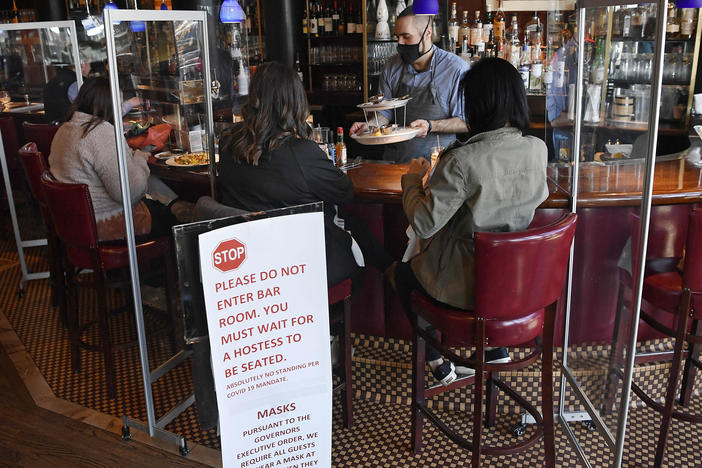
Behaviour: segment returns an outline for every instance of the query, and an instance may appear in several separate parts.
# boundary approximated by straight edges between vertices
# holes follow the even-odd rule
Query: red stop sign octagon
[[[220,243],[213,252],[213,261],[214,267],[223,272],[227,272],[238,268],[246,258],[246,245],[236,239],[230,239]]]

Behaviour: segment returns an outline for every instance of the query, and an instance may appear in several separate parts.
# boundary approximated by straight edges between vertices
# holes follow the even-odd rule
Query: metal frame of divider
[[[29,273],[24,252],[25,248],[39,247],[47,245],[47,239],[22,240],[16,213],[11,183],[7,166],[6,155],[4,146],[0,140],[0,159],[13,230],[17,248],[22,276],[19,283],[18,293],[20,297],[24,297],[24,286],[28,281],[49,278],[49,271]],[[44,30],[54,28],[68,28],[70,32],[70,40],[75,71],[78,85],[82,85],[82,76],[80,72],[80,60],[75,25],[74,21],[53,21],[49,22],[36,22],[9,24],[1,24],[0,31]],[[47,80],[46,64],[44,62],[44,75]],[[43,53],[43,39],[40,43]]]
[[[187,455],[189,451],[184,437],[164,430],[164,427],[194,403],[195,399],[192,393],[158,419],[156,419],[152,389],[154,382],[187,359],[193,352],[188,349],[181,350],[154,371],[150,370],[145,330],[136,252],[129,184],[126,165],[126,152],[122,119],[120,111],[121,105],[116,55],[115,36],[113,27],[106,27],[105,31],[115,127],[121,194],[125,216],[126,236],[133,296],[147,418],[146,424],[126,415],[122,417],[123,424],[122,435],[125,440],[131,439],[130,427],[147,432],[152,437],[176,443],[182,455]],[[118,21],[168,22],[191,21],[200,23],[202,32],[203,83],[205,96],[208,148],[212,157],[210,163],[210,178],[214,179],[214,164],[213,160],[214,142],[211,91],[210,61],[208,45],[207,12],[202,11],[121,10],[107,9],[103,12],[106,26]]]
[[[564,411],[566,383],[570,386],[579,402],[583,405],[598,431],[615,455],[613,466],[619,468],[622,462],[630,397],[640,313],[643,278],[644,271],[641,267],[647,247],[652,193],[653,186],[659,115],[659,103],[661,92],[663,68],[663,56],[665,41],[665,28],[667,17],[667,0],[652,0],[644,3],[656,3],[658,9],[657,16],[652,92],[650,108],[649,131],[641,205],[640,244],[632,259],[633,271],[638,274],[633,279],[633,295],[632,322],[628,343],[624,373],[623,391],[620,404],[616,437],[611,432],[578,381],[568,364],[568,355],[572,284],[573,248],[572,246],[568,277],[566,312],[564,324],[564,333],[561,385],[558,420],[582,465],[588,467],[592,467],[580,443],[569,425],[567,415]],[[578,53],[575,120],[574,125],[574,149],[571,211],[577,213],[579,170],[579,152],[581,136],[584,54]],[[586,8],[612,6],[630,4],[630,0],[578,0],[578,43],[584,45],[586,13]]]

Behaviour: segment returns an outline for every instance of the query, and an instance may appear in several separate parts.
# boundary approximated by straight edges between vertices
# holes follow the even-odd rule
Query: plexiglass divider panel
[[[169,422],[194,402],[194,397],[190,395],[157,420],[153,400],[152,383],[170,369],[187,358],[192,351],[181,350],[159,368],[151,372],[146,341],[135,241],[126,159],[132,155],[126,146],[125,132],[130,126],[129,118],[122,116],[122,105],[127,94],[133,92],[141,96],[141,104],[149,115],[147,125],[158,122],[173,130],[174,138],[165,142],[164,150],[173,152],[165,160],[166,165],[193,166],[207,165],[209,170],[211,194],[215,193],[214,181],[216,170],[212,107],[211,76],[207,22],[207,13],[189,11],[105,10],[106,38],[118,158],[122,204],[125,214],[126,238],[129,251],[129,263],[147,415],[147,424],[123,416],[124,431],[132,427],[147,431],[150,435],[177,442],[183,455],[188,453],[184,437],[162,430]],[[154,43],[150,41],[152,31],[159,31],[164,40],[173,40],[173,46],[164,57],[155,56]],[[137,144],[137,149],[156,150],[149,146],[143,147]],[[160,76],[164,66],[168,73]]]
[[[565,19],[571,32],[553,54],[554,83],[546,98],[556,160],[550,168],[560,181],[570,182],[572,209],[578,213],[578,230],[574,244],[565,328],[559,413],[562,427],[584,466],[611,466],[652,464],[654,454],[641,452],[627,436],[627,418],[636,411],[629,389],[631,380],[651,378],[652,368],[634,366],[634,350],[644,351],[659,345],[648,341],[651,332],[645,330],[639,335],[638,311],[641,305],[641,269],[647,242],[657,149],[669,134],[685,134],[687,95],[675,99],[671,106],[672,119],[665,105],[669,89],[691,88],[693,76],[685,76],[685,82],[666,79],[671,60],[686,63],[685,50],[698,50],[697,40],[666,36],[668,7],[665,1],[631,4],[617,1],[581,0],[575,17]],[[588,436],[573,425],[579,416],[592,420],[589,426],[598,432]],[[630,219],[634,211],[640,215],[639,233],[631,227]],[[641,241],[632,249],[631,235],[637,235]]]

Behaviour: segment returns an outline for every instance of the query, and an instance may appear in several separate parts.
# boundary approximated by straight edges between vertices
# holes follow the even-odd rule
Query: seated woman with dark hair
[[[327,280],[330,286],[357,274],[357,264],[352,248],[353,239],[346,230],[350,231],[362,250],[366,261],[384,271],[393,260],[379,247],[367,229],[347,214],[341,216],[345,219],[344,230],[334,223],[338,213],[335,205],[350,202],[355,193],[350,178],[333,163],[314,141],[309,139],[310,129],[306,121],[309,112],[307,98],[302,84],[294,70],[277,62],[268,62],[258,67],[250,85],[248,98],[242,107],[243,122],[236,125],[222,146],[218,179],[223,204],[250,211],[267,210],[320,201],[324,202]]]
[[[58,130],[52,142],[49,163],[51,172],[59,182],[88,185],[95,213],[98,235],[101,241],[122,239],[126,237],[118,164],[110,86],[106,78],[98,77],[86,79],[68,113],[66,122]],[[130,189],[135,235],[156,237],[170,235],[170,226],[189,220],[186,212],[192,213],[192,204],[185,202],[176,202],[176,195],[160,180],[151,176],[147,161],[149,153],[136,151],[132,154],[125,141],[124,146],[128,152],[126,160]]]
[[[523,84],[517,70],[503,59],[489,58],[480,61],[467,72],[460,85],[460,91],[465,97],[465,110],[470,138],[464,143],[456,141],[442,153],[425,187],[421,181],[430,165],[424,158],[414,159],[402,180],[404,211],[419,241],[418,251],[409,262],[398,264],[394,279],[406,312],[411,318],[410,295],[412,290],[422,290],[437,301],[453,307],[470,310],[474,305],[474,256],[473,233],[480,231],[517,231],[527,228],[533,217],[535,209],[548,197],[546,177],[547,149],[543,140],[522,134],[529,125],[528,107]],[[436,379],[446,386],[456,378],[456,373],[473,374],[473,369],[458,368],[443,359],[438,351],[428,346],[426,358]],[[485,359],[494,362],[505,362],[510,360],[505,348],[489,350]]]

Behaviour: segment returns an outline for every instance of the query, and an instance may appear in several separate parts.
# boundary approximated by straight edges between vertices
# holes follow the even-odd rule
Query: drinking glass
[[[439,146],[432,146],[431,149],[430,157],[431,165],[432,169],[435,166],[438,160],[440,154],[443,148]]]
[[[0,104],[2,104],[3,111],[5,109],[7,105],[11,102],[11,97],[10,95],[7,91],[4,90],[0,91]]]

